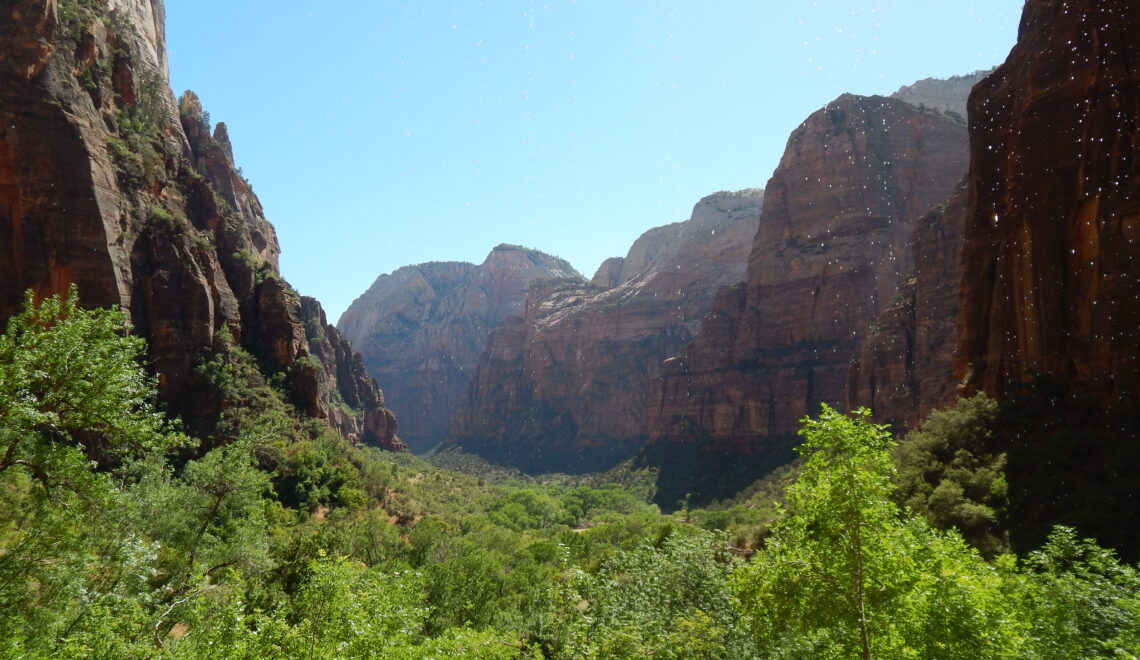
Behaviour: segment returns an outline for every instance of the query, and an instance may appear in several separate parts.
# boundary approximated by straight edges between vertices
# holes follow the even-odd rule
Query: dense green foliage
[[[198,365],[198,377],[225,391],[229,406],[213,429],[190,446],[151,405],[154,385],[137,362],[142,350],[117,311],[77,309],[73,298],[28,305],[0,339],[0,505],[7,514],[0,522],[0,654],[6,657],[203,658],[654,658],[881,657],[886,658],[1133,657],[1140,652],[1140,575],[1071,529],[1061,528],[1035,553],[985,558],[954,530],[970,518],[951,515],[932,527],[940,484],[950,479],[968,493],[988,463],[959,456],[975,446],[955,435],[976,414],[945,418],[893,454],[890,436],[859,413],[849,418],[830,410],[805,422],[802,462],[709,509],[685,507],[669,516],[622,486],[579,480],[493,482],[428,465],[415,457],[348,445],[322,423],[301,418],[238,348]]]
[[[918,428],[910,432],[893,452],[899,472],[897,500],[925,517],[938,529],[956,529],[986,556],[991,558],[1010,549],[1004,530],[1005,516],[1008,505],[1008,488],[1005,476],[1006,455],[993,428],[999,412],[998,403],[983,394],[979,394],[948,409],[933,412]]]
[[[777,524],[766,547],[733,577],[757,646],[779,653],[812,657],[1008,657],[1015,650],[1020,633],[1002,589],[1002,577],[954,534],[939,533],[892,502],[894,469],[888,453],[893,441],[883,428],[865,422],[866,410],[849,419],[825,407],[820,418],[806,420],[802,450],[807,460],[799,479],[788,490],[789,515]]]

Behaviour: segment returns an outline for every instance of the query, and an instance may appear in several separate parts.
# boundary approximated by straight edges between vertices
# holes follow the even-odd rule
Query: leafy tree
[[[1000,445],[993,428],[999,410],[997,402],[983,394],[960,400],[951,408],[932,412],[920,426],[906,435],[892,453],[898,469],[899,488],[895,500],[921,514],[937,529],[956,529],[988,558],[1009,550],[1008,536],[1004,529],[1004,516],[1008,502],[1008,488],[1005,476],[1006,453]]]
[[[744,641],[737,628],[726,580],[731,564],[722,535],[698,532],[672,535],[659,547],[648,545],[615,554],[593,575],[577,572],[570,607],[581,614],[566,635],[560,655],[566,657],[606,658],[731,658],[745,656]]]
[[[22,312],[10,319],[0,341],[0,497],[8,514],[0,525],[0,635],[11,655],[131,655],[134,645],[145,642],[143,622],[152,606],[150,585],[157,546],[131,526],[125,497],[108,472],[93,470],[94,460],[127,473],[126,465],[185,442],[153,407],[154,383],[139,366],[144,342],[130,335],[123,314],[118,309],[84,310],[79,307],[74,287],[66,298],[50,297],[37,304],[29,293]]]
[[[1033,657],[1046,659],[1133,657],[1140,656],[1140,571],[1119,562],[1112,551],[1101,548],[1090,539],[1080,539],[1072,528],[1057,526],[1042,549],[1030,553],[1025,562],[1025,578],[1027,585],[1019,592],[1029,619],[1032,623],[1030,653]]]
[[[75,490],[84,488],[80,482],[89,480],[89,459],[116,462],[171,448],[184,441],[154,407],[155,383],[140,367],[146,342],[130,334],[124,314],[118,309],[84,310],[78,306],[78,294],[74,285],[65,299],[55,295],[37,304],[29,291],[22,312],[8,320],[6,331],[0,337],[0,474],[15,467],[27,471],[47,490],[61,486]]]
[[[894,442],[883,426],[869,424],[865,408],[848,418],[825,406],[817,419],[804,419],[802,454],[806,458],[801,476],[787,491],[788,516],[774,526],[772,536],[750,563],[733,574],[734,591],[746,616],[757,648],[762,654],[827,657],[911,657],[976,658],[1013,653],[1021,639],[1001,595],[1001,575],[952,533],[938,533],[916,517],[906,514],[892,501],[894,468],[888,454]]]

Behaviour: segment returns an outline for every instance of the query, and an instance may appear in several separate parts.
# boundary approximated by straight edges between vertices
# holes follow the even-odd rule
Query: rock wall
[[[1029,0],[1025,6],[1017,43],[1006,62],[976,87],[970,99],[971,163],[963,261],[967,266],[957,333],[956,373],[969,387],[1000,396],[1009,392],[1012,383],[1046,374],[1075,392],[1090,394],[1106,404],[1135,393],[1140,379],[1140,283],[1136,277],[1140,256],[1140,168],[1140,6],[1128,0]]]
[[[901,87],[890,96],[916,106],[947,113],[953,113],[952,118],[964,121],[967,115],[967,103],[970,92],[974,85],[991,72],[987,70],[960,76],[955,76],[945,79],[928,78]]]
[[[655,444],[694,444],[735,454],[766,451],[765,444],[791,438],[804,415],[815,412],[821,402],[841,408],[846,401],[850,362],[858,357],[861,341],[878,314],[888,306],[915,269],[910,239],[916,220],[932,206],[947,199],[967,167],[966,127],[939,113],[931,113],[894,99],[845,95],[810,116],[790,137],[783,159],[768,185],[764,213],[754,238],[745,286],[724,290],[714,304],[715,312],[690,346],[666,364],[654,388],[649,410],[651,435]]]
[[[270,372],[288,372],[290,383],[300,383],[290,394],[302,410],[327,418],[328,404],[314,398],[316,389],[304,387],[299,362],[311,355],[300,314],[300,298],[280,278],[277,266],[278,240],[249,185],[235,169],[225,125],[211,129],[196,97],[188,93],[176,104],[168,80],[161,0],[82,1],[74,0],[14,0],[0,5],[0,319],[16,312],[27,288],[42,296],[65,292],[74,283],[85,306],[119,305],[128,310],[136,331],[148,339],[149,361],[158,376],[160,397],[194,429],[234,402],[202,383],[194,368],[225,349],[231,336]],[[364,412],[381,409],[379,398],[364,403]]]
[[[397,435],[397,424],[395,414],[386,408],[384,395],[375,379],[368,375],[361,356],[335,326],[328,323],[323,309],[317,300],[307,296],[300,299],[300,314],[304,325],[307,342],[312,355],[319,360],[319,365],[313,365],[319,373],[310,381],[316,389],[316,395],[304,398],[319,402],[320,408],[315,415],[326,417],[331,425],[350,441],[398,450],[408,448]]]
[[[891,424],[898,432],[912,427],[932,410],[952,404],[958,393],[953,364],[956,345],[956,328],[963,271],[962,254],[968,185],[963,181],[946,204],[937,206],[917,221],[911,241],[915,264],[914,275],[906,281],[891,305],[882,311],[869,329],[856,361],[850,364],[847,409],[865,406],[873,410],[878,421]]]
[[[750,237],[754,234],[764,199],[763,190],[715,193],[700,201],[687,221],[649,230],[635,242],[624,259],[607,260],[590,285],[580,280],[558,280],[532,286],[524,314],[505,320],[490,338],[451,427],[447,440],[488,458],[534,472],[606,469],[636,452],[646,441],[648,430],[644,413],[650,384],[663,360],[688,343],[719,288],[743,278]]]
[[[403,438],[415,452],[427,450],[443,439],[449,422],[492,330],[506,317],[522,311],[528,290],[535,280],[546,278],[581,277],[566,261],[534,250],[501,244],[493,249],[482,264],[439,262],[405,267],[377,278],[373,285],[350,305],[338,322],[338,328],[362,353],[367,372],[383,381],[391,393],[387,405],[400,416]]]

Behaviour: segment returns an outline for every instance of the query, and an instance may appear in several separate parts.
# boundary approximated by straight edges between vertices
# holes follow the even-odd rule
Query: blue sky
[[[227,122],[237,159],[279,233],[283,274],[299,291],[322,300],[332,322],[379,275],[416,262],[454,260],[479,262],[498,242],[521,244],[565,257],[588,278],[604,258],[622,254],[647,228],[687,218],[694,203],[709,192],[765,186],[782,153],[787,136],[805,117],[842,93],[887,94],[918,79],[962,74],[1000,64],[1015,41],[1022,0],[970,2],[796,0],[743,2],[571,1],[434,2],[247,0],[167,0],[167,32],[173,88],[196,91],[215,121]]]

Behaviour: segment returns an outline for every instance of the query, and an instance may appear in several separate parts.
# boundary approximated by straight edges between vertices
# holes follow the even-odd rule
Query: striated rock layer
[[[890,98],[844,95],[808,118],[789,138],[787,149],[768,186],[764,214],[754,238],[745,285],[726,289],[718,296],[711,315],[684,353],[666,364],[654,388],[649,410],[651,435],[656,445],[673,446],[687,443],[733,455],[769,452],[794,435],[801,418],[824,403],[841,408],[845,402],[850,366],[869,327],[915,270],[910,237],[919,216],[949,196],[967,167],[966,130],[961,123]]]
[[[688,343],[719,288],[743,278],[750,238],[755,232],[765,195],[761,189],[711,194],[696,205],[690,220],[650,230],[635,242],[626,257],[606,260],[590,284],[578,279],[548,281],[531,286],[524,314],[506,319],[492,335],[449,431],[449,441],[486,457],[533,472],[608,469],[643,446],[648,435],[644,412],[651,380],[656,376],[663,360]]]
[[[28,288],[43,296],[64,292],[74,283],[85,306],[119,305],[128,310],[136,330],[148,339],[149,363],[158,375],[160,396],[193,427],[205,423],[231,403],[220,390],[205,382],[197,367],[227,349],[232,339],[255,356],[268,372],[286,374],[294,401],[312,415],[327,418],[340,407],[342,392],[328,383],[329,373],[351,368],[351,360],[319,370],[305,359],[313,354],[303,327],[299,296],[278,277],[278,241],[247,181],[236,171],[225,125],[211,129],[196,97],[188,93],[176,104],[168,82],[161,0],[115,0],[111,2],[54,2],[47,0],[15,0],[0,5],[0,318],[14,314]],[[395,446],[394,426],[362,423],[361,432],[379,445]],[[362,418],[383,412],[378,390],[357,397]]]
[[[390,393],[387,404],[401,418],[402,438],[417,452],[429,449],[443,439],[450,419],[475,368],[488,337],[503,318],[522,311],[528,290],[535,280],[546,278],[581,277],[566,261],[531,249],[499,244],[480,265],[458,262],[438,262],[405,267],[379,277],[371,287],[351,304],[338,321],[338,328],[361,352],[366,370],[386,384]]]
[[[964,181],[945,205],[940,205],[921,217],[916,224],[911,242],[915,265],[913,277],[906,281],[890,306],[883,310],[868,330],[858,358],[850,366],[847,408],[870,407],[879,421],[892,424],[898,432],[912,427],[932,410],[952,404],[958,393],[953,364],[956,345],[956,327],[959,305],[960,284],[963,274],[961,257],[964,234],[967,187]]]
[[[1140,380],[1140,280],[1136,279],[1140,255],[1140,52],[1140,6],[1128,0],[1028,0],[1024,10],[1018,40],[1007,61],[975,88],[970,100],[971,146],[970,192],[966,213],[962,307],[957,328],[959,347],[954,370],[971,388],[1002,396],[1010,392],[1012,383],[1047,374],[1073,391],[1090,395],[1107,404],[1135,392]]]

